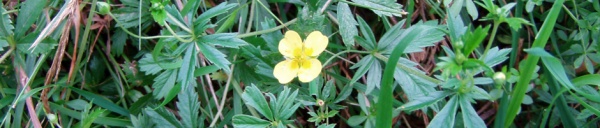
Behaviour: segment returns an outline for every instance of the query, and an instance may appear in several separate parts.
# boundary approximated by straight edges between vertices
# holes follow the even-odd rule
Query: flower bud
[[[325,103],[323,100],[319,99],[317,101],[317,105],[322,107],[323,105],[324,107]]]
[[[458,41],[454,43],[454,46],[456,50],[460,50],[464,47],[464,43],[462,41]]]
[[[504,73],[502,72],[496,72],[493,77],[494,83],[497,85],[503,85],[506,81],[506,77]]]
[[[47,113],[47,118],[49,121],[50,122],[54,124],[57,124],[58,122],[57,116],[54,114],[49,113],[48,115]]]
[[[463,62],[467,60],[467,59],[464,54],[457,52],[456,57],[455,55],[455,60],[458,64],[462,64]]]
[[[99,14],[103,14],[102,15],[110,13],[111,8],[109,4],[105,2],[97,2],[98,10]]]

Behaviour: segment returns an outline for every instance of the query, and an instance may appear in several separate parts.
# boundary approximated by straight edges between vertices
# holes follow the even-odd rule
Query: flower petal
[[[298,61],[288,60],[284,60],[276,65],[274,68],[273,74],[275,78],[277,78],[280,83],[283,84],[289,83],[291,81],[296,77],[298,72],[299,66],[297,62]]]
[[[299,52],[301,51],[302,45],[302,40],[298,33],[294,31],[290,30],[285,33],[284,38],[280,41],[278,46],[279,52],[287,58],[293,58],[300,55],[294,55],[294,53],[299,54],[301,54]]]
[[[308,59],[301,62],[301,66],[298,72],[298,76],[300,81],[303,82],[310,82],[320,74],[322,67],[321,63],[319,60],[315,59]]]
[[[310,33],[304,42],[304,51],[305,55],[313,57],[317,56],[325,50],[328,44],[328,37],[322,34],[322,33],[318,31],[314,31]]]

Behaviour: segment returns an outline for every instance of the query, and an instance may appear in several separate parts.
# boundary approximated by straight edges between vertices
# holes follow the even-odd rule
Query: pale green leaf
[[[356,27],[358,24],[354,18],[353,14],[349,7],[346,3],[340,2],[339,3],[337,7],[338,12],[337,13],[337,19],[339,22],[340,35],[342,36],[343,41],[346,46],[354,46],[354,36],[358,36],[358,31]]]
[[[155,125],[156,123],[156,127],[165,128],[176,128],[174,127],[180,128],[182,127],[180,122],[177,119],[173,113],[168,111],[163,107],[160,107],[156,109],[149,108],[145,108],[144,110],[144,114],[150,118]]]
[[[246,104],[254,108],[260,113],[264,116],[268,118],[270,120],[274,120],[274,116],[273,113],[261,91],[255,86],[251,86],[247,87],[242,95],[242,99],[244,100]]]
[[[249,44],[245,41],[236,37],[238,35],[235,33],[218,33],[216,34],[215,34],[204,36],[199,39],[201,43],[202,42],[205,42],[210,44],[217,45],[225,47],[234,48],[238,48],[241,46],[247,45]]]
[[[379,10],[371,10],[381,17],[386,16],[395,16],[402,17],[402,16],[399,12],[403,11],[402,10],[402,5],[398,4],[395,0],[355,0],[353,1],[359,4],[373,8],[381,9]],[[385,10],[386,11],[381,11],[381,10]]]
[[[470,103],[468,99],[463,97],[459,96],[459,102],[464,123],[465,127],[470,128],[483,128],[487,127],[483,120],[482,119],[477,113],[473,107]]]
[[[453,96],[446,104],[442,110],[434,116],[434,117],[427,127],[430,128],[450,128],[454,126],[456,114],[458,109],[459,102],[456,100],[458,100],[457,96]]]

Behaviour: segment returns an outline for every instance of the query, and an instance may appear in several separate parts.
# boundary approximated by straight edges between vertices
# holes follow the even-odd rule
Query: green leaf
[[[487,127],[483,120],[482,119],[477,113],[471,104],[470,105],[469,99],[461,96],[459,96],[459,103],[461,110],[462,115],[465,127],[470,128],[483,128]]]
[[[103,97],[93,93],[83,90],[73,87],[69,86],[69,89],[79,94],[87,99],[91,101],[95,104],[108,110],[122,115],[125,116],[129,116],[129,112],[125,109],[119,106]]]
[[[386,16],[393,16],[402,17],[402,15],[400,13],[402,7],[403,6],[395,2],[394,0],[354,0],[354,2],[371,8],[375,8],[379,9],[381,10],[374,10],[373,9],[371,10],[377,14],[377,15],[381,17]],[[384,11],[379,11],[382,10],[386,10]]]
[[[181,121],[184,127],[193,128],[199,127],[201,122],[199,122],[199,115],[200,104],[198,100],[198,96],[196,92],[194,91],[194,87],[190,86],[187,86],[178,96],[178,102],[176,103],[181,119]]]
[[[223,70],[227,73],[230,73],[231,71],[229,67],[227,66],[231,64],[226,58],[226,55],[222,53],[214,47],[204,43],[196,43],[199,45],[197,45],[200,49],[201,51],[208,60],[219,68]]]
[[[416,96],[417,98],[409,102],[398,108],[399,109],[405,110],[407,111],[411,111],[423,108],[436,103],[440,100],[452,94],[454,94],[453,93],[445,91],[435,91],[433,92],[429,92],[428,94],[424,93],[423,93],[420,95]]]
[[[202,3],[201,0],[191,0],[187,1],[187,2],[183,8],[180,13],[182,15],[187,15],[190,11],[195,10],[193,11],[198,10],[198,7],[200,7],[200,3]],[[197,12],[193,12],[194,14]]]
[[[567,76],[563,66],[560,60],[551,55],[541,48],[537,47],[538,48],[534,48],[523,50],[526,51],[528,54],[536,56],[541,57],[543,64],[557,81],[566,87],[570,89],[575,89],[575,86],[572,84]]]
[[[174,88],[177,76],[177,70],[175,69],[171,69],[173,70],[166,70],[156,77],[152,86],[154,88],[153,93],[153,94],[155,97],[155,99],[160,99],[168,95],[173,88]]]
[[[520,29],[522,25],[531,25],[531,23],[528,23],[530,22],[522,18],[516,18],[512,17],[514,18],[507,18],[505,21],[510,25],[508,26],[515,30],[519,30]]]
[[[119,56],[123,54],[124,50],[124,46],[126,45],[127,37],[128,35],[121,29],[116,29],[118,30],[114,30],[114,32],[112,36],[111,35],[112,43],[110,47],[111,54],[114,55]]]
[[[86,128],[87,128],[91,127],[92,123],[105,111],[107,111],[104,109],[98,108],[93,110],[89,113],[82,113],[82,118],[83,118],[81,123],[81,127]]]
[[[522,99],[526,92],[527,86],[529,86],[530,80],[534,72],[535,67],[539,61],[539,57],[534,56],[530,56],[523,61],[525,65],[519,66],[521,70],[520,74],[519,79],[516,84],[513,92],[511,92],[512,94],[508,109],[506,113],[505,126],[510,126],[513,122],[518,112],[521,105]],[[553,4],[547,16],[543,21],[544,21],[541,28],[535,37],[536,37],[532,47],[537,47],[541,48],[545,46],[552,32],[557,20],[559,14],[562,9],[562,6],[565,0],[556,0]]]
[[[167,128],[176,128],[174,127],[180,128],[182,127],[180,123],[172,112],[167,111],[164,107],[158,107],[157,109],[145,108],[144,110],[144,114],[150,118],[155,125],[156,123],[156,127]]]
[[[428,21],[430,22],[421,23],[413,26],[407,29],[401,29],[402,25],[396,25],[387,32],[384,35],[380,40],[378,48],[384,53],[390,54],[395,46],[401,43],[407,43],[408,45],[406,49],[405,49],[403,53],[408,53],[419,52],[423,51],[422,48],[429,46],[433,46],[437,42],[438,42],[444,38],[445,34],[437,25],[429,25],[432,24],[437,24],[437,21]],[[404,41],[406,42],[400,42],[400,40]]]
[[[265,128],[269,126],[270,124],[270,122],[262,119],[251,116],[245,115],[235,115],[233,118],[233,126],[237,128]]]
[[[260,113],[268,119],[270,120],[274,120],[275,119],[271,110],[265,98],[259,89],[255,86],[248,86],[250,87],[246,87],[245,91],[242,95],[242,99],[244,100],[246,104],[254,108]]]
[[[167,19],[167,14],[165,10],[154,10],[156,11],[152,11],[151,14],[155,22],[159,24],[160,26],[164,26],[165,25],[166,17]]]
[[[482,26],[476,28],[474,31],[466,33],[462,36],[464,43],[463,54],[469,54],[475,50],[476,48],[480,46],[480,45],[486,37],[487,37],[490,26],[489,25],[484,28],[480,27]]]
[[[3,38],[0,38],[0,52],[4,51],[4,47],[5,47],[9,46],[8,42]]]
[[[6,9],[4,8],[4,4],[0,3],[0,36],[7,37],[12,35],[13,34],[13,30],[14,28],[12,24],[12,19],[11,21],[10,16]]]
[[[128,120],[116,118],[108,117],[103,117],[101,116],[96,118],[93,122],[97,124],[110,126],[119,127],[125,127],[130,125],[130,121]],[[82,119],[82,115],[80,112],[69,109],[61,105],[58,105],[52,102],[49,102],[50,108],[54,111],[60,112],[62,114],[66,115],[75,119]]]
[[[157,63],[155,63],[153,58],[151,54],[145,54],[143,58],[139,61],[140,70],[145,72],[145,75],[154,75],[165,69],[160,67]]]
[[[347,124],[352,127],[356,127],[365,121],[368,118],[365,116],[356,115],[351,117],[347,120],[346,124],[347,122]]]
[[[358,67],[358,68],[355,73],[351,80],[348,84],[351,85],[353,84],[361,78],[367,73],[368,69],[370,69],[371,66],[375,60],[374,60],[372,55],[367,55],[369,56],[366,56],[351,67],[350,68],[350,69],[354,69]],[[372,87],[367,87],[370,88],[374,88],[374,86]],[[367,94],[370,92],[368,91],[369,92],[364,92]],[[369,90],[368,88],[367,90]]]
[[[196,62],[197,57],[197,53],[195,45],[189,45],[185,53],[183,61],[183,64],[180,70],[179,69],[178,80],[182,84],[182,88],[187,88],[191,83],[189,82],[195,83],[195,80],[193,79]]]
[[[37,55],[50,52],[52,50],[58,45],[56,41],[57,40],[55,40],[51,38],[46,38],[41,41],[33,51],[29,50],[29,49],[35,40],[39,35],[39,33],[35,32],[37,33],[31,33],[25,36],[25,37],[18,41],[17,45],[16,43],[17,50],[21,51],[22,53],[29,54]]]
[[[438,113],[435,116],[432,120],[427,127],[430,128],[450,128],[454,126],[456,114],[458,109],[459,102],[457,102],[458,96],[453,96],[446,104],[442,110]]]
[[[210,44],[222,46],[232,48],[239,48],[240,46],[244,46],[249,44],[245,41],[236,37],[238,35],[235,33],[218,33],[216,34],[215,34],[204,36],[199,39],[200,42],[205,42]]]
[[[586,75],[580,76],[576,78],[575,77],[572,81],[574,86],[575,85],[577,87],[584,85],[593,85],[600,86],[600,74],[590,74]]]
[[[21,6],[16,22],[15,37],[22,37],[29,29],[34,22],[39,19],[44,7],[48,1],[46,0],[29,0],[24,2]]]
[[[197,19],[197,20],[202,21],[207,21],[211,18],[224,13],[238,5],[237,3],[228,4],[227,2],[224,2],[202,13]]]
[[[194,70],[194,77],[198,77],[204,75],[215,72],[219,69],[217,66],[213,65],[208,65],[210,66],[200,67]]]
[[[468,0],[464,1],[466,2],[466,7],[467,11],[472,18],[474,20],[478,19],[478,16],[479,12],[478,12],[476,7],[474,3],[473,4],[473,0]]]
[[[358,20],[359,26],[362,36],[364,36],[366,40],[366,44],[360,44],[360,41],[359,44],[363,47],[365,47],[365,49],[370,50],[374,50],[374,49],[376,45],[375,43],[377,42],[373,33],[373,32],[370,27],[368,23],[365,21],[358,15],[356,16]]]
[[[338,9],[337,16],[337,20],[339,21],[339,25],[340,34],[342,37],[344,44],[349,47],[354,45],[354,36],[358,36],[358,31],[356,27],[358,24],[354,18],[353,14],[349,7],[346,3],[340,2],[337,6],[337,11]]]

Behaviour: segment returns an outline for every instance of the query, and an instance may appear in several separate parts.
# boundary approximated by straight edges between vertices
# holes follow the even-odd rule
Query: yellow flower
[[[278,80],[282,84],[288,83],[294,79],[297,76],[301,82],[309,82],[318,76],[321,71],[322,66],[320,61],[316,58],[320,53],[324,51],[327,46],[328,42],[328,38],[318,31],[314,31],[310,33],[303,43],[302,40],[298,33],[290,30],[286,32],[283,39],[279,43],[278,47],[279,51],[286,59],[276,65],[274,69],[273,74]]]

